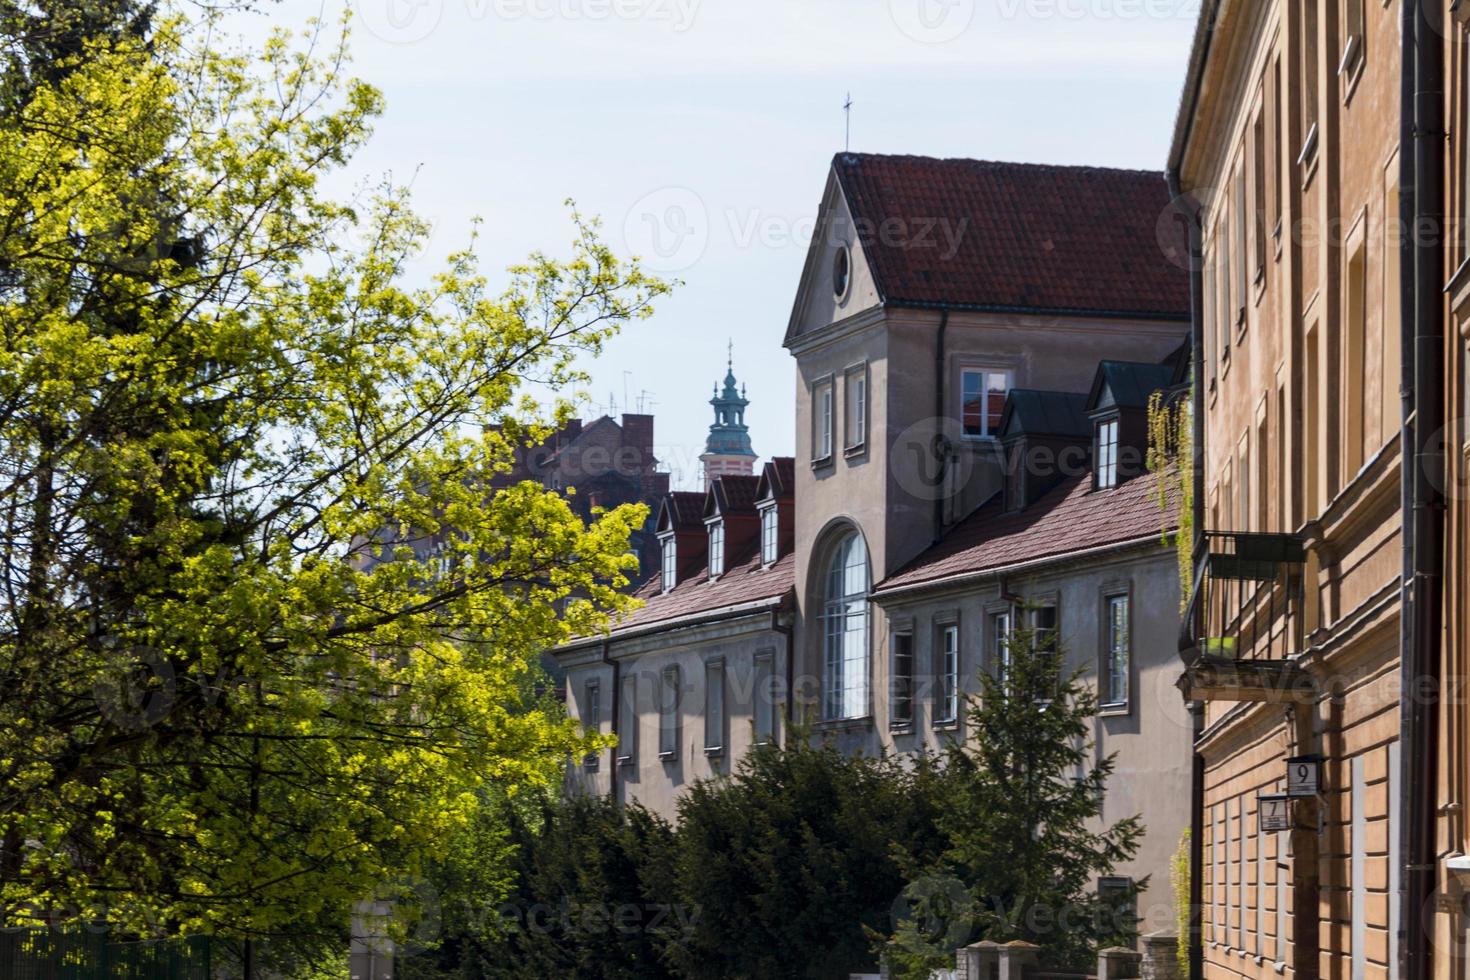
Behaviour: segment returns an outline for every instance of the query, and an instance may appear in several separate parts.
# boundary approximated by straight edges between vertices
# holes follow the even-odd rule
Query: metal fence
[[[94,930],[81,927],[69,927],[62,929],[36,929],[0,930],[0,978],[7,980],[211,980],[211,943],[202,937],[179,940],[119,941],[100,929]]]

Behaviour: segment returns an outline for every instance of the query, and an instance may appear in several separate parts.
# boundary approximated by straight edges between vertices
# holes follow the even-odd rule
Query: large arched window
[[[824,644],[823,697],[823,719],[832,720],[862,717],[868,713],[869,677],[868,652],[868,594],[869,584],[866,548],[860,535],[850,532],[834,547],[826,575],[822,617]]]

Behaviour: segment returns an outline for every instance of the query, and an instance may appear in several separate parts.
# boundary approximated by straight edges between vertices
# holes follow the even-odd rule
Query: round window
[[[833,262],[832,277],[834,294],[839,301],[846,297],[850,281],[850,259],[848,246],[842,245],[835,251]]]

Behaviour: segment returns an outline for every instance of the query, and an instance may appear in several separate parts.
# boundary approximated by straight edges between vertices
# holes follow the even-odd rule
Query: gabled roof
[[[672,491],[666,495],[660,508],[657,526],[658,532],[689,530],[702,530],[705,494],[691,491]]]
[[[748,512],[753,515],[760,478],[755,476],[735,475],[724,475],[713,480],[705,499],[703,517],[706,519],[718,516]]]
[[[1092,426],[1085,413],[1087,396],[1080,393],[1050,391],[1031,389],[1012,389],[1008,394],[1000,425],[1001,438],[1017,435],[1059,436],[1069,438],[1090,438]]]
[[[1111,406],[1123,408],[1146,408],[1153,392],[1173,386],[1176,366],[1169,363],[1147,363],[1104,360],[1099,365],[1090,393],[1087,397],[1085,410],[1089,412]]]
[[[795,494],[795,475],[794,457],[773,457],[763,468],[756,493],[756,501],[792,499]]]
[[[1160,220],[1170,202],[1162,172],[972,160],[844,153],[835,158],[833,167],[883,302],[896,305],[945,306],[991,310],[1186,319],[1190,311],[1185,243],[1182,223]]]
[[[879,598],[912,588],[944,585],[975,577],[1003,574],[1009,569],[1047,559],[1064,560],[1069,556],[1099,548],[1161,540],[1167,513],[1174,514],[1178,493],[1170,488],[1167,511],[1159,506],[1157,476],[1150,474],[1128,481],[1115,488],[1094,491],[1089,475],[1073,476],[1022,511],[1007,512],[998,493],[948,532],[941,540],[873,589],[874,596]]]

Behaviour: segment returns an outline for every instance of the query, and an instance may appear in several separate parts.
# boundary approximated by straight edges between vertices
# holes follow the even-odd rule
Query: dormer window
[[[761,509],[760,513],[761,527],[761,560],[763,564],[768,566],[775,563],[779,556],[779,521],[777,507],[774,503]]]
[[[669,534],[661,541],[662,561],[661,565],[662,585],[662,591],[667,592],[672,591],[677,583],[677,547],[675,535]]]
[[[1095,489],[1107,489],[1118,485],[1118,419],[1114,417],[1097,422],[1095,445]]]
[[[723,521],[715,521],[708,525],[709,578],[713,579],[723,574],[725,569],[725,530]]]

